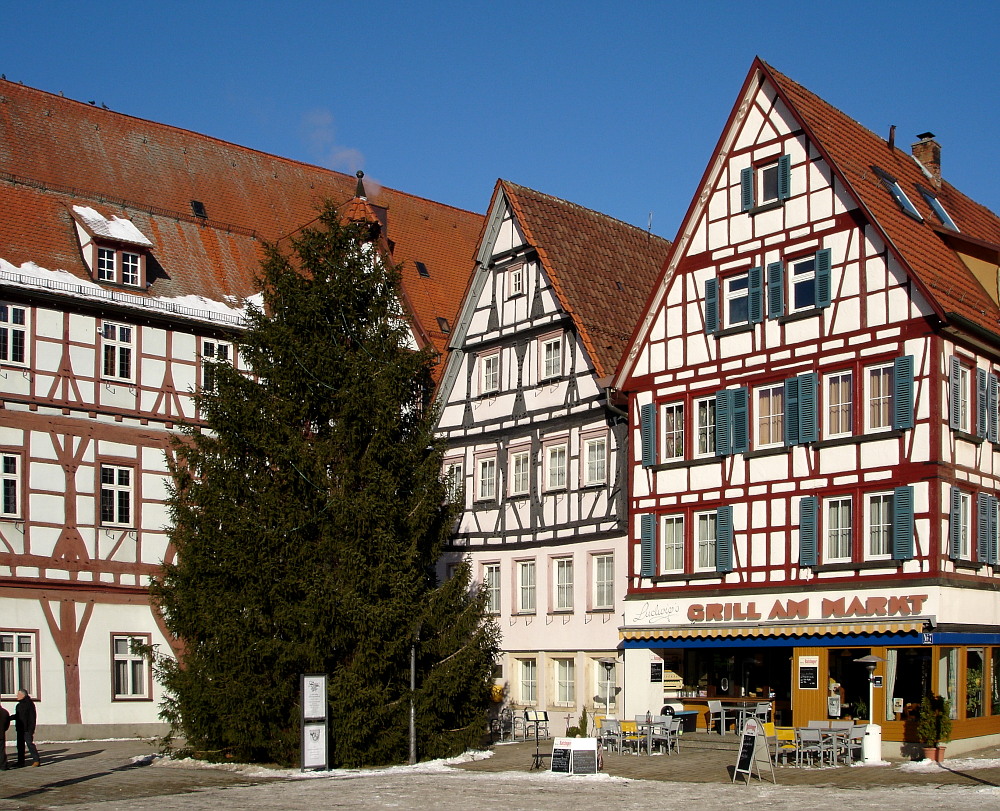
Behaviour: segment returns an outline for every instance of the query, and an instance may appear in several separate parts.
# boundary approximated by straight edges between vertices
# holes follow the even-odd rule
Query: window
[[[867,370],[868,430],[889,430],[892,426],[892,407],[893,369],[890,365],[871,368]]]
[[[446,490],[446,497],[449,502],[454,503],[460,503],[462,500],[462,495],[464,487],[464,471],[463,460],[445,460],[444,465],[444,475]]]
[[[749,313],[750,296],[749,291],[749,274],[744,273],[729,277],[723,280],[724,302],[724,326],[729,327],[749,323],[750,318]]]
[[[758,389],[757,394],[757,447],[763,447],[773,446],[784,443],[784,385],[779,385]]]
[[[101,464],[100,469],[101,482],[100,497],[101,523],[105,525],[132,526],[132,468]]]
[[[26,363],[26,308],[9,304],[0,303],[0,362],[5,363],[22,365]]]
[[[97,280],[111,283],[134,287],[140,287],[142,283],[143,267],[145,263],[145,256],[138,252],[102,247],[97,248]]]
[[[480,393],[485,394],[499,391],[500,383],[500,355],[499,350],[480,356]]]
[[[113,678],[114,699],[148,698],[147,662],[143,656],[132,651],[132,641],[142,644],[150,644],[148,636],[136,636],[114,635],[112,639]]]
[[[540,372],[540,379],[544,380],[562,376],[562,353],[563,337],[561,333],[556,335],[544,336],[539,339],[541,349],[540,358],[541,365]]]
[[[715,455],[716,449],[715,439],[716,427],[716,400],[714,397],[701,399],[695,402],[695,415],[696,423],[695,427],[697,444],[696,451],[696,456],[710,456]]]
[[[500,601],[501,597],[500,584],[500,563],[490,563],[483,566],[483,585],[486,595],[486,608],[487,612],[494,614],[500,613]]]
[[[903,191],[896,179],[881,169],[873,166],[873,170],[879,178],[886,189],[893,197],[902,210],[908,215],[919,221],[923,221],[923,218]]]
[[[869,557],[876,558],[888,556],[891,552],[893,501],[892,494],[876,494],[868,496],[868,546],[867,553]]]
[[[556,703],[562,705],[573,705],[575,702],[575,661],[572,659],[555,659],[556,675]]]
[[[1,631],[0,636],[0,699],[13,700],[19,690],[24,690],[37,699],[35,687],[36,659],[36,635],[32,632],[15,632]]]
[[[477,500],[493,500],[496,496],[496,485],[497,463],[495,456],[478,458],[477,463],[477,473],[478,479],[476,492],[477,496]]]
[[[583,439],[583,469],[584,473],[583,486],[597,485],[606,483],[608,475],[607,470],[607,435],[588,437]]]
[[[949,421],[950,427],[955,430],[967,433],[971,432],[969,402],[971,387],[971,373],[969,367],[963,364],[958,357],[952,355],[950,359],[949,382],[950,394]]]
[[[524,265],[517,265],[509,269],[507,273],[508,287],[508,297],[512,297],[524,294]]]
[[[567,443],[561,443],[546,446],[546,490],[552,490],[565,489],[567,482]]]
[[[554,575],[555,597],[555,610],[560,611],[573,610],[574,571],[573,566],[573,560],[569,558],[559,558],[554,561],[555,565]]]
[[[684,567],[684,520],[682,515],[672,515],[663,517],[662,526],[662,549],[661,570],[665,572],[675,572],[682,571]]]
[[[98,248],[98,280],[116,282],[116,271],[115,252],[107,248]]]
[[[232,345],[227,342],[204,340],[202,350],[202,390],[206,392],[215,392],[217,383],[217,364],[231,362],[232,354]]]
[[[110,322],[104,322],[102,328],[103,378],[127,381],[132,381],[132,337],[133,327]]]
[[[955,487],[951,487],[951,504],[949,526],[949,556],[953,559],[971,559],[969,535],[972,505],[971,495]]]
[[[696,515],[697,539],[697,570],[714,570],[716,566],[717,517],[715,512],[710,513],[701,513]]]
[[[662,417],[661,421],[663,433],[662,444],[663,460],[669,460],[682,458],[684,454],[684,409],[682,403],[675,403],[662,406]]]
[[[917,188],[942,225],[957,232],[959,229],[940,201],[937,196],[928,189],[918,184]]]
[[[21,487],[20,455],[11,453],[0,453],[0,485],[3,489],[0,493],[0,516],[7,518],[15,518],[20,516],[19,508]]]
[[[853,429],[852,416],[852,391],[853,377],[850,372],[831,374],[826,379],[826,407],[827,421],[826,430],[827,436],[835,436],[850,435]]]
[[[534,704],[537,700],[537,662],[533,659],[524,659],[519,660],[520,682],[520,702],[526,704]]]
[[[510,496],[528,495],[530,488],[530,452],[526,450],[512,451],[509,455]]]
[[[594,580],[593,603],[593,609],[610,609],[614,607],[614,555],[610,553],[595,554],[592,559]]]
[[[801,311],[816,308],[816,264],[815,257],[811,256],[791,263],[790,296],[791,311]]]
[[[826,549],[825,558],[827,562],[850,559],[852,555],[852,503],[849,497],[828,499],[826,503]]]
[[[536,568],[535,561],[521,561],[517,563],[518,603],[518,612],[523,613],[534,613],[536,609],[535,591],[536,583]]]
[[[790,155],[782,155],[776,160],[772,159],[741,170],[741,211],[748,211],[780,202],[790,197]]]

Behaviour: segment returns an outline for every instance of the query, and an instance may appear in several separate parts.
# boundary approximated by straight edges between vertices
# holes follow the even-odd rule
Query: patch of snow
[[[925,760],[903,763],[898,767],[900,771],[924,773],[931,772],[938,772],[942,770],[957,771],[970,771],[980,769],[1000,768],[1000,758],[948,758],[942,763],[938,763],[932,760]]]
[[[72,206],[74,210],[92,234],[146,247],[152,247],[152,242],[128,219],[114,216],[109,220],[93,208],[82,206]]]

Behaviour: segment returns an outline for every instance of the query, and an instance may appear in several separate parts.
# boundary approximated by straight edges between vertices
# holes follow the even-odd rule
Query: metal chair
[[[715,700],[708,700],[708,729],[710,732],[715,723],[719,722],[719,731],[720,735],[725,735],[727,724],[727,711],[722,705],[721,701]]]
[[[822,740],[822,734],[819,728],[801,728],[796,730],[796,765],[801,766],[803,762],[815,759],[821,766],[824,759],[825,749]]]
[[[600,740],[606,749],[620,753],[621,751],[621,729],[620,722],[617,718],[607,717],[602,720]]]
[[[620,722],[620,751],[624,751],[625,747],[639,754],[640,747],[645,741],[645,737],[639,735],[637,721],[632,721],[624,720]]]
[[[853,725],[848,732],[846,747],[846,756],[849,762],[853,760],[859,760],[863,759],[863,741],[866,731],[866,725]]]
[[[795,729],[790,727],[774,727],[772,723],[771,727],[774,731],[773,739],[774,747],[774,758],[776,763],[780,757],[782,765],[788,765],[789,758],[795,758],[797,750]],[[765,731],[769,725],[765,723]]]

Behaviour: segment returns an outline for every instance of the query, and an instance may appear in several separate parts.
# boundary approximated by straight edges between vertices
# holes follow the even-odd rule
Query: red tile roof
[[[536,250],[564,310],[573,316],[575,325],[600,377],[613,373],[668,252],[669,241],[605,215],[501,179],[497,186],[507,197],[527,240]]]
[[[200,134],[106,110],[6,81],[0,81],[0,211],[0,257],[16,265],[31,261],[45,269],[63,269],[83,279],[91,278],[80,254],[70,213],[72,205],[88,205],[106,216],[128,217],[153,243],[152,254],[163,270],[154,273],[150,295],[167,297],[193,295],[219,300],[225,295],[246,296],[257,292],[253,280],[261,257],[260,239],[277,241],[314,220],[324,198],[341,205],[354,201],[357,180],[352,176],[262,153]],[[383,187],[369,197],[371,204],[387,211],[388,223],[384,235],[393,249],[392,260],[402,265],[404,296],[419,325],[417,333],[443,353],[448,340],[438,323],[439,316],[453,323],[472,269],[483,216]],[[203,203],[207,219],[193,215],[192,200]],[[417,260],[427,266],[429,278],[417,273]]]

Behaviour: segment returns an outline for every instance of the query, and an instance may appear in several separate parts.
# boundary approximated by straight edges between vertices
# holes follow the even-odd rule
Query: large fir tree
[[[343,225],[334,206],[325,206],[316,222],[292,240],[289,254],[269,245],[260,275],[264,307],[250,310],[249,328],[239,348],[252,374],[217,365],[215,390],[195,396],[204,426],[189,426],[176,448],[170,502],[176,558],[151,588],[169,629],[181,641],[181,654],[158,667],[168,695],[162,712],[192,747],[257,761],[297,762],[299,742],[299,673],[328,672],[333,761],[344,766],[403,761],[408,753],[411,645],[417,640],[416,724],[420,756],[438,756],[461,750],[482,734],[498,631],[484,616],[483,599],[470,594],[468,566],[446,583],[437,584],[433,568],[455,517],[441,477],[441,449],[432,432],[430,354],[407,349],[408,328],[400,308],[398,271],[384,263],[363,225]]]

